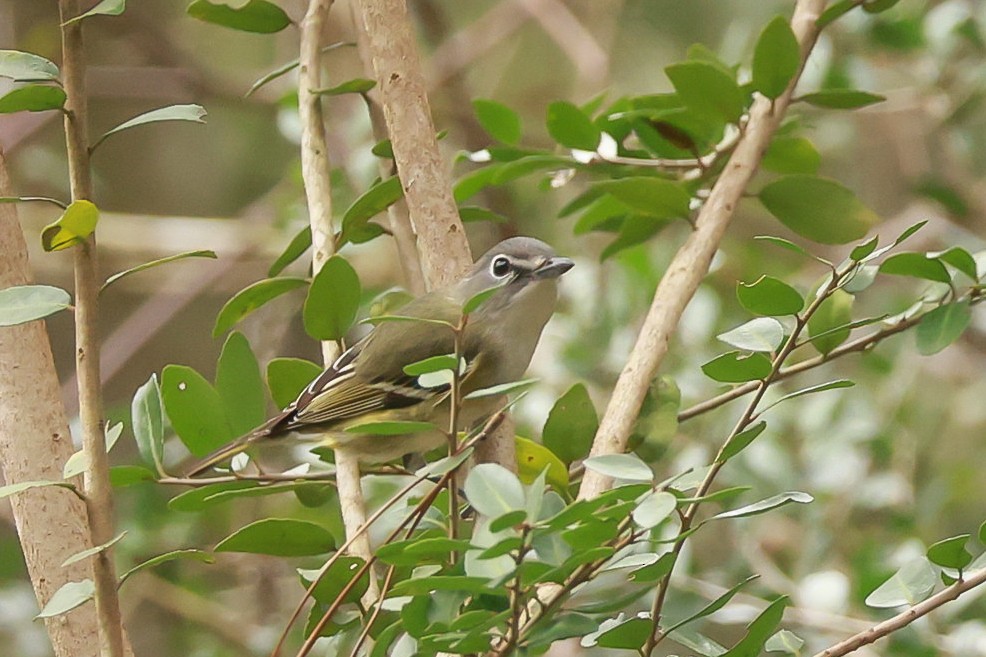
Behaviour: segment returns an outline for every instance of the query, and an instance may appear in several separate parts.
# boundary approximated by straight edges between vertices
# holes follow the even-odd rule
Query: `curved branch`
[[[625,452],[628,438],[649,386],[668,350],[668,343],[684,309],[706,274],[713,256],[760,161],[789,104],[794,87],[800,74],[800,68],[785,93],[773,101],[759,96],[751,107],[749,122],[724,172],[716,182],[695,221],[695,230],[676,254],[657,288],[649,311],[627,363],[620,375],[594,441],[590,456]],[[825,0],[798,0],[792,20],[792,27],[800,43],[802,69],[819,33],[816,21],[826,4]],[[589,470],[582,482],[578,498],[583,499],[596,497],[611,486],[611,479]]]
[[[986,583],[986,568],[967,579],[961,580],[922,602],[913,606],[891,618],[832,646],[824,651],[818,653],[813,657],[843,657],[863,646],[870,644],[906,626],[945,604],[956,599],[965,593],[981,585]]]

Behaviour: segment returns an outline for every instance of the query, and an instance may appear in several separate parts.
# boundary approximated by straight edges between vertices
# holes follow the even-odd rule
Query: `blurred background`
[[[211,379],[221,342],[210,337],[215,314],[234,293],[260,278],[307,219],[300,177],[295,79],[291,73],[245,96],[255,80],[297,57],[297,31],[254,36],[188,18],[183,1],[133,1],[121,17],[97,17],[86,22],[92,135],[96,135],[139,113],[169,104],[198,103],[208,110],[207,124],[165,123],[124,132],[103,144],[93,160],[102,272],[106,275],[184,250],[213,249],[219,260],[188,260],[130,277],[103,299],[105,394],[111,419],[129,423],[130,400],[137,387],[168,363],[190,364]],[[853,378],[858,386],[803,399],[771,410],[768,431],[721,475],[720,485],[752,485],[751,499],[797,488],[814,494],[816,502],[697,535],[676,588],[682,605],[760,572],[756,593],[791,594],[797,608],[785,623],[819,649],[866,626],[876,615],[861,600],[899,565],[939,538],[978,529],[986,496],[986,315],[979,309],[962,341],[931,358],[918,356],[911,335],[897,336],[863,356],[851,356],[780,387],[776,393],[835,378]],[[794,108],[801,127],[823,156],[820,172],[849,186],[884,219],[876,230],[886,243],[919,219],[930,223],[906,244],[910,250],[932,250],[957,244],[979,253],[986,234],[986,5],[978,0],[902,1],[885,14],[849,13],[824,33],[798,91],[845,86],[884,94],[887,101],[858,112]],[[771,16],[790,13],[793,2],[769,0],[410,0],[442,146],[455,177],[475,168],[462,155],[490,144],[473,116],[471,99],[494,98],[521,113],[525,144],[549,147],[544,118],[547,104],[560,98],[581,104],[602,93],[609,99],[671,90],[663,69],[700,41],[729,63],[749,67],[754,40]],[[601,414],[664,267],[688,231],[682,224],[601,264],[598,257],[612,235],[576,235],[557,211],[582,188],[582,180],[554,190],[541,175],[485,190],[478,201],[509,220],[467,226],[475,254],[510,234],[532,234],[549,241],[579,264],[563,281],[563,308],[552,323],[531,370],[542,382],[517,411],[520,434],[536,437],[554,400],[576,381],[586,382]],[[122,590],[125,615],[137,655],[264,655],[301,591],[284,560],[224,553],[215,565],[179,562],[137,576]],[[748,319],[735,297],[735,284],[768,273],[809,291],[825,273],[820,265],[750,238],[758,234],[792,235],[752,203],[742,206],[709,277],[687,310],[662,373],[675,377],[684,408],[722,391],[698,367],[726,349],[714,336]],[[180,514],[165,505],[178,491],[148,484],[118,490],[119,528],[130,532],[117,551],[121,571],[160,552],[183,547],[209,547],[234,528],[275,511],[337,523],[328,507],[298,509],[297,501],[261,498],[212,507],[205,514]],[[60,116],[50,113],[0,115],[0,138],[19,195],[69,197]],[[363,100],[353,95],[326,99],[335,210],[338,216],[379,174]],[[6,504],[0,511],[0,655],[43,657],[49,653]],[[861,655],[986,655],[986,606],[973,595]],[[640,453],[665,475],[708,462],[740,409],[736,403],[685,423],[654,422]],[[318,359],[318,348],[302,331],[299,292],[268,305],[241,325],[262,364],[278,355]],[[0,0],[0,48],[16,48],[60,61],[57,8],[53,1]],[[19,205],[37,282],[71,288],[71,255],[40,251],[39,230],[58,216],[48,204]],[[380,239],[345,250],[360,274],[367,300],[402,281],[392,244]],[[885,276],[855,300],[854,317],[902,312],[926,291],[920,282]],[[65,313],[47,320],[68,409],[75,413],[71,316]],[[355,48],[344,44],[325,55],[326,87],[366,75]],[[750,616],[732,604],[707,632],[722,642],[738,635]],[[326,43],[353,41],[349,2],[333,5]],[[138,462],[133,440],[123,439],[111,455],[114,465]],[[279,1],[292,18],[301,19],[303,2]],[[815,253],[838,260],[847,250],[811,247]],[[564,645],[556,654],[581,654],[578,646]]]

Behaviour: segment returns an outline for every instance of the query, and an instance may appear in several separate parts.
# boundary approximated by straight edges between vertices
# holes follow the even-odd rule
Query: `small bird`
[[[301,392],[297,399],[261,426],[204,458],[187,473],[192,477],[255,444],[294,434],[318,446],[349,450],[362,463],[384,463],[410,453],[423,452],[443,444],[447,435],[438,429],[393,436],[361,434],[345,430],[373,422],[398,421],[425,421],[445,430],[449,427],[450,384],[424,385],[419,377],[407,374],[403,367],[426,359],[456,352],[453,329],[434,322],[386,321],[375,326],[365,337],[348,349]],[[527,368],[543,329],[553,313],[557,299],[557,279],[574,266],[571,259],[557,256],[548,244],[528,236],[505,239],[480,257],[469,272],[454,284],[417,297],[395,313],[401,316],[459,324],[465,304],[479,293],[496,288],[469,316],[461,340],[461,395],[521,379]],[[461,402],[457,430],[468,428],[495,410],[496,397],[483,397]]]

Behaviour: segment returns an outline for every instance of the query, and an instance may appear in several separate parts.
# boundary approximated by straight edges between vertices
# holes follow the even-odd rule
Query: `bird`
[[[459,325],[465,304],[484,292],[489,295],[468,315],[459,341],[460,365],[460,398],[472,392],[522,379],[542,333],[557,304],[557,279],[575,265],[571,259],[556,255],[552,247],[539,239],[521,236],[505,239],[483,254],[466,274],[451,285],[424,294],[394,312],[401,317],[420,320],[384,321],[376,324],[366,336],[345,351],[300,393],[293,402],[260,426],[202,459],[186,473],[191,478],[252,446],[274,442],[291,435],[318,446],[349,450],[361,464],[387,463],[410,453],[423,453],[445,443],[450,422],[451,386],[447,381],[436,384],[406,373],[404,367],[431,357],[455,353],[455,334],[451,326]],[[457,431],[472,426],[496,410],[496,397],[483,397],[460,402]],[[388,422],[429,421],[436,428],[397,435],[359,434],[359,425]]]

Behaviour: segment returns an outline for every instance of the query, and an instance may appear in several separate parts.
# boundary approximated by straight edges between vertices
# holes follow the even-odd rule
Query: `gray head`
[[[463,301],[487,289],[500,286],[500,290],[484,304],[490,310],[509,302],[526,290],[537,286],[532,283],[556,279],[575,265],[570,258],[557,256],[551,246],[539,240],[528,237],[514,237],[502,241],[483,254],[476,262],[462,284]]]

